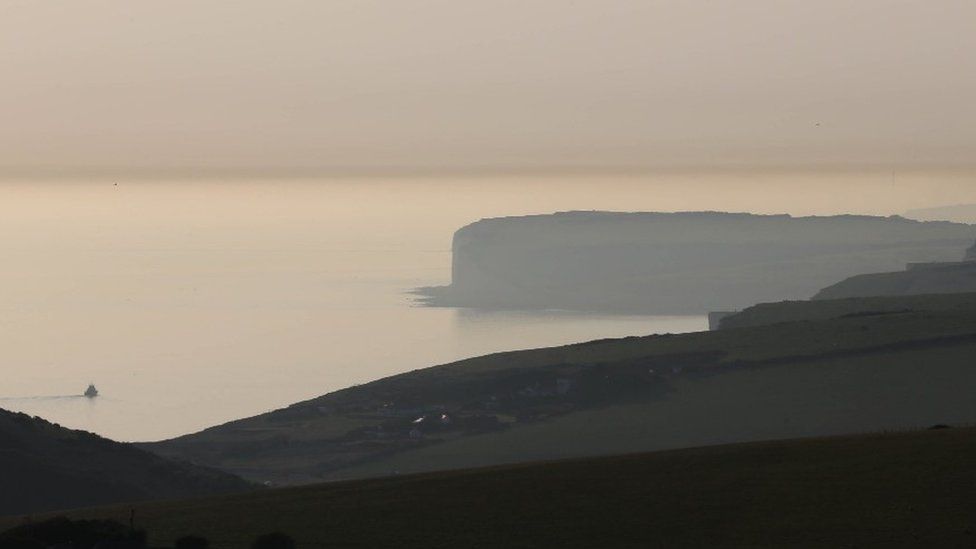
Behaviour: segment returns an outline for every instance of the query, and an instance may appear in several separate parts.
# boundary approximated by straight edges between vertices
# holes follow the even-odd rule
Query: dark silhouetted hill
[[[969,427],[897,433],[753,443],[591,459],[553,462],[267,490],[249,494],[138,505],[136,526],[147,530],[152,546],[167,545],[187,533],[208,537],[214,549],[246,548],[254,536],[278,529],[295,538],[298,547],[343,547],[451,549],[462,547],[582,548],[721,548],[848,547],[888,549],[973,546],[976,499],[972,493],[976,480],[976,430]],[[70,512],[72,517],[128,520],[128,506]]]
[[[976,227],[945,222],[920,222],[898,217],[839,216],[825,217],[800,217],[709,212],[661,213],[566,212],[557,214],[485,219],[462,228],[454,234],[452,280],[451,286],[421,289],[428,304],[496,308],[544,308],[653,313],[704,313],[710,311],[739,309],[756,303],[794,299],[806,299],[825,286],[854,275],[903,269],[910,262],[957,261],[976,236]]]
[[[112,520],[71,520],[62,516],[37,521],[29,520],[20,525],[0,533],[0,549],[35,549],[52,547],[70,549],[146,549],[146,533]]]
[[[23,514],[59,509],[119,502],[225,493],[250,489],[252,485],[230,474],[163,458],[130,445],[112,441],[87,432],[67,429],[39,418],[0,409],[0,515]]]

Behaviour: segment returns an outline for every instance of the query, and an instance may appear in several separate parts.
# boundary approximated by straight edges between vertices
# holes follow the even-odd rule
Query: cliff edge
[[[714,310],[733,310],[761,302],[808,298],[828,284],[859,274],[902,269],[908,263],[957,261],[976,236],[976,226],[946,222],[919,222],[900,217],[842,216],[818,217],[711,212],[653,213],[564,212],[556,214],[484,219],[457,230],[453,242],[452,283],[447,287],[424,288],[419,291],[428,305],[526,309],[556,309],[659,314],[701,314]]]

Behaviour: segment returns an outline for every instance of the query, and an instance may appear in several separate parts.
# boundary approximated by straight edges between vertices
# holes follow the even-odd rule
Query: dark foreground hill
[[[207,536],[216,549],[246,547],[254,536],[278,529],[296,538],[299,548],[345,547],[451,549],[462,547],[580,548],[825,547],[887,548],[972,547],[976,542],[976,429],[957,428],[912,432],[743,444],[584,460],[565,461],[269,490],[243,495],[143,504],[136,508],[136,526],[147,530],[153,545],[166,544],[187,533]],[[128,520],[129,506],[73,512],[71,517]]]
[[[810,302],[770,306],[777,311],[744,327],[710,332],[604,340],[553,348],[495,354],[394,376],[169,441],[146,445],[151,451],[220,468],[254,480],[290,484],[493,465],[518,462],[647,451],[736,442],[919,427],[936,423],[976,423],[976,364],[976,294],[933,298],[889,298],[844,302]]]
[[[920,222],[898,217],[841,216],[801,217],[705,212],[655,213],[563,212],[558,214],[485,219],[457,230],[452,245],[452,282],[448,287],[422,289],[428,304],[496,308],[546,308],[667,314],[732,310],[763,302],[808,298],[821,288],[854,275],[903,269],[908,262],[959,261],[976,236],[976,226],[943,222]]]
[[[84,431],[69,430],[36,417],[0,410],[0,515],[30,513],[106,503],[234,492],[254,488],[251,484],[227,473],[162,458],[130,445],[112,441]]]

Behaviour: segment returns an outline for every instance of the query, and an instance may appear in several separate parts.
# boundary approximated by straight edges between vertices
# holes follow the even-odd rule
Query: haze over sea
[[[183,434],[396,373],[486,353],[612,337],[705,329],[705,318],[584,314],[562,311],[512,312],[427,308],[414,305],[409,289],[450,282],[450,242],[454,230],[479,218],[581,209],[629,211],[722,210],[796,214],[862,213],[888,215],[914,208],[976,201],[973,173],[868,171],[803,174],[782,172],[666,173],[650,176],[524,176],[289,178],[278,179],[107,177],[37,179],[9,178],[0,184],[0,251],[5,259],[0,281],[0,408],[18,410],[122,440],[152,440]],[[79,396],[90,381],[103,393],[94,400]]]

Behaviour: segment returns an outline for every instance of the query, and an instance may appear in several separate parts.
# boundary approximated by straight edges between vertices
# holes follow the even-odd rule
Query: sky
[[[349,172],[524,170],[631,170],[710,167],[972,167],[976,153],[976,2],[965,0],[670,0],[390,0],[72,1],[0,0],[0,172],[194,169]]]

